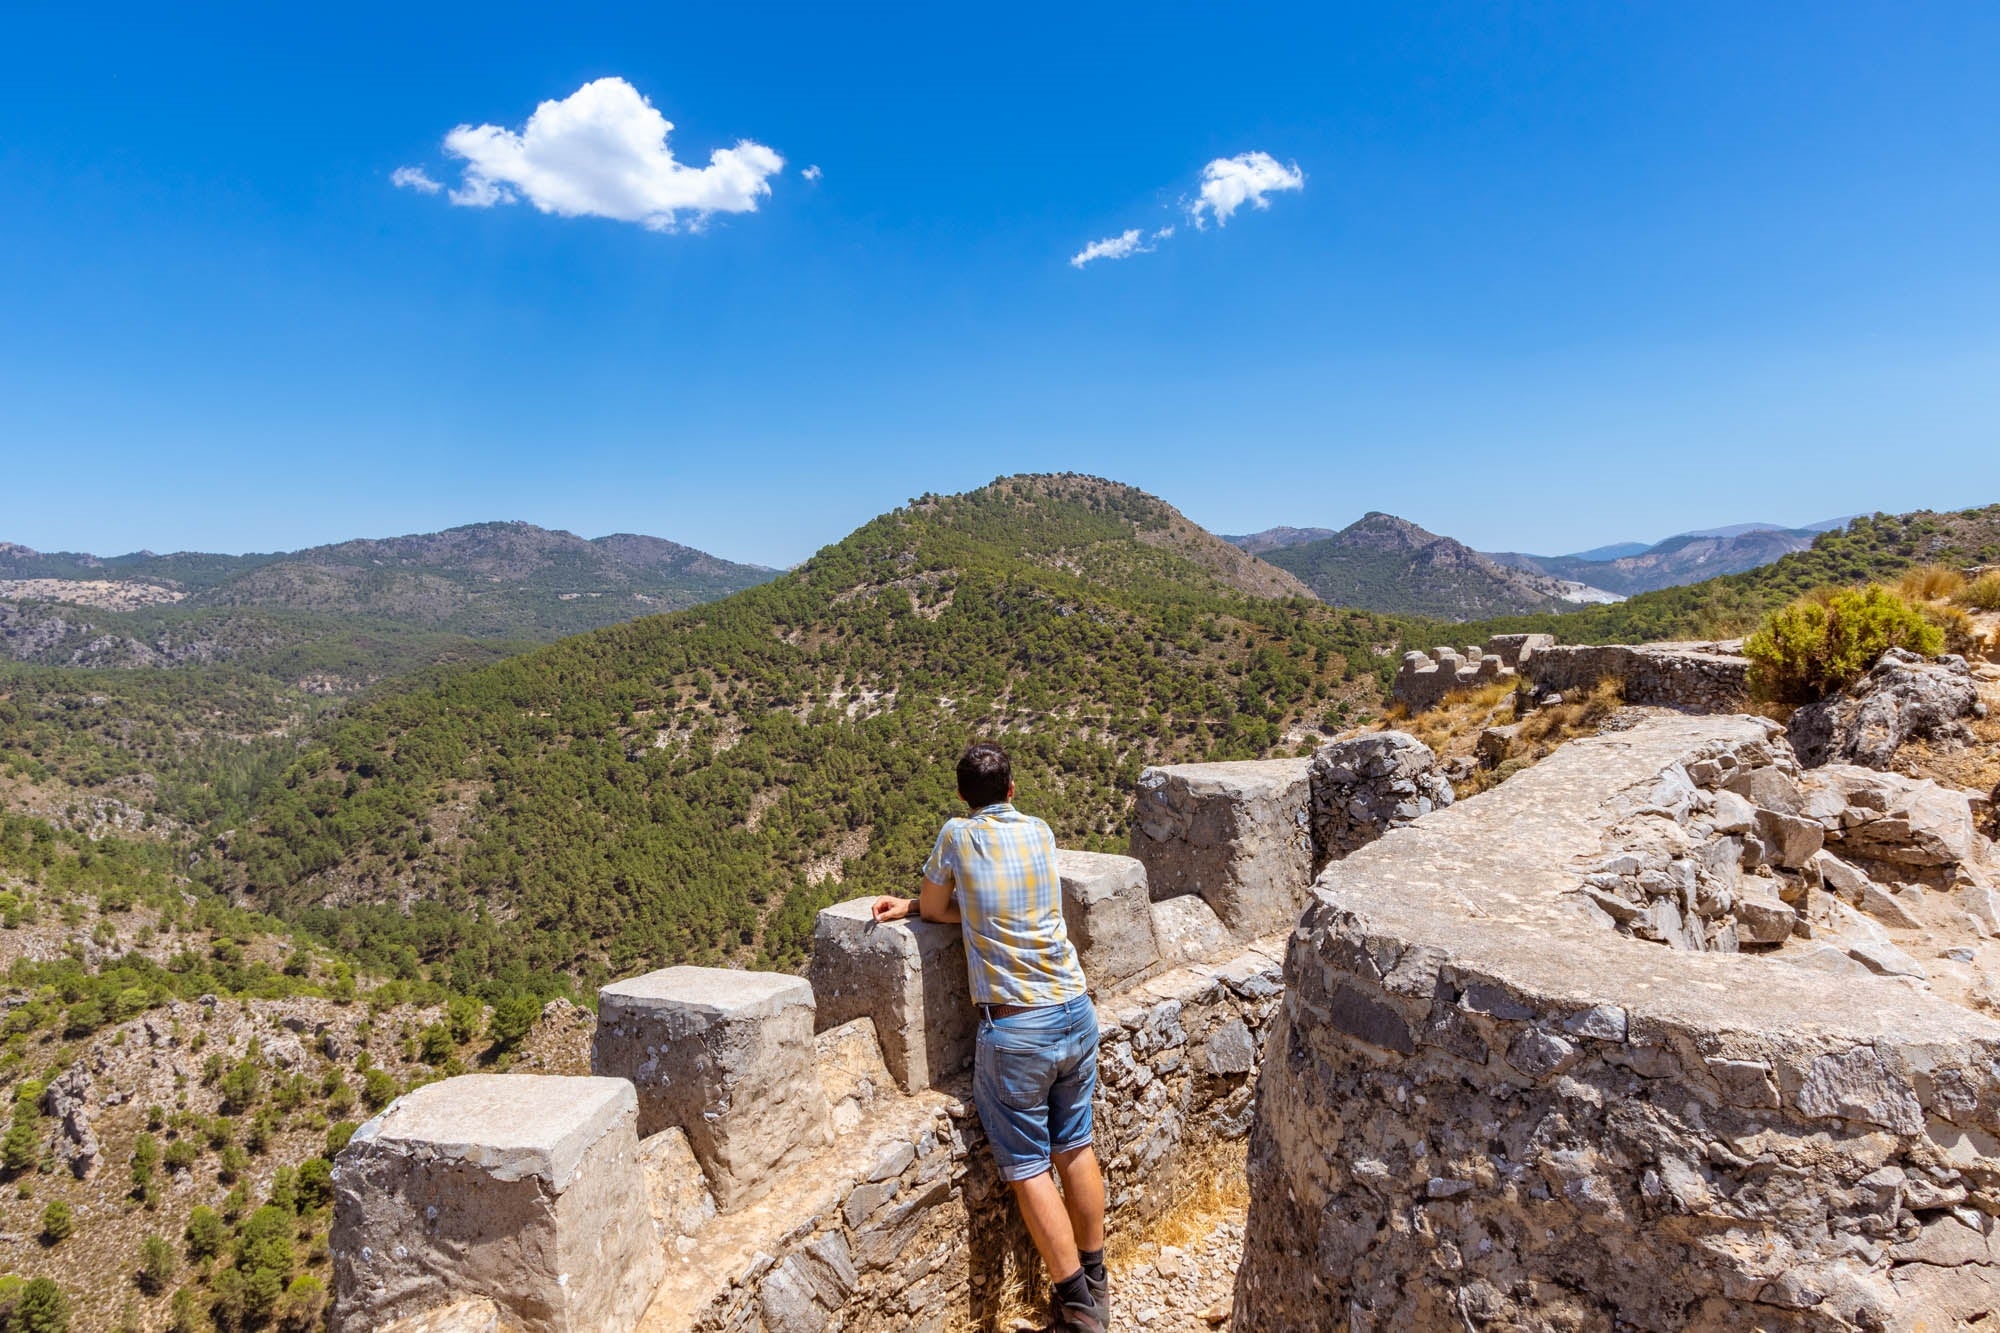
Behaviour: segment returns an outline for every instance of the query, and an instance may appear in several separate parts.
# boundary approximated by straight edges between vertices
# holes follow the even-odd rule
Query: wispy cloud
[[[1095,261],[1103,259],[1118,260],[1135,254],[1149,252],[1152,247],[1141,245],[1142,230],[1132,227],[1119,235],[1091,242],[1083,250],[1072,256],[1069,262],[1072,266],[1080,269]]]
[[[1286,166],[1265,152],[1251,151],[1233,157],[1213,159],[1202,168],[1198,193],[1192,201],[1183,198],[1177,205],[1191,220],[1197,231],[1205,230],[1210,217],[1221,227],[1246,202],[1261,210],[1269,206],[1268,195],[1278,192],[1303,190],[1305,177],[1296,164]],[[1150,252],[1176,235],[1176,226],[1168,222],[1149,231],[1144,228],[1128,228],[1118,235],[1090,242],[1068,261],[1078,270],[1098,260],[1115,260]]]
[[[1286,166],[1265,152],[1253,151],[1232,157],[1213,159],[1203,169],[1198,197],[1188,206],[1188,213],[1198,230],[1204,228],[1208,216],[1212,215],[1218,226],[1224,225],[1240,206],[1247,202],[1259,210],[1269,208],[1267,195],[1274,192],[1303,190],[1305,177],[1296,164]]]
[[[393,187],[411,189],[426,195],[435,195],[443,189],[442,185],[430,177],[421,167],[403,166],[392,172],[390,179]]]
[[[444,136],[444,151],[464,163],[460,183],[447,194],[452,205],[481,208],[526,201],[542,212],[564,217],[592,216],[637,223],[655,232],[700,225],[712,214],[752,212],[770,191],[769,179],[783,169],[784,159],[771,148],[747,139],[711,153],[707,166],[690,166],[676,159],[667,141],[673,125],[624,78],[608,77],[585,84],[566,98],[541,102],[518,131],[492,124],[460,125]],[[443,188],[419,168],[405,167],[392,176],[393,183],[429,194]]]
[[[804,179],[815,182],[821,179],[823,174],[821,169],[816,163],[808,166],[801,173]]]

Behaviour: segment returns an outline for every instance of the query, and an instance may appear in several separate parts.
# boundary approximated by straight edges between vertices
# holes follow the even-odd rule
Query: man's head
[[[959,794],[974,810],[1009,800],[1012,792],[1011,766],[1007,754],[997,743],[977,742],[968,747],[957,761],[956,774]]]

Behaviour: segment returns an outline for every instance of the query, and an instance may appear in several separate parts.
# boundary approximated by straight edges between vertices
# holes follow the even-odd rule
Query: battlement
[[[496,1329],[703,1329],[938,1328],[994,1311],[1004,1291],[1032,1277],[1028,1244],[968,1107],[975,1025],[959,928],[913,920],[875,924],[866,898],[822,910],[806,976],[674,966],[602,988],[589,1079],[466,1076],[403,1097],[361,1131],[337,1164],[341,1198],[333,1234],[336,1333],[431,1317],[459,1301]],[[1064,850],[1058,855],[1066,923],[1094,992],[1101,1032],[1097,1149],[1106,1169],[1113,1230],[1138,1224],[1174,1199],[1183,1165],[1217,1142],[1245,1136],[1265,1028],[1278,1003],[1280,954],[1322,856],[1312,844],[1311,762],[1304,759],[1146,769],[1131,856]],[[513,1139],[564,1143],[560,1164],[523,1167]],[[646,1225],[610,1226],[609,1205]]]

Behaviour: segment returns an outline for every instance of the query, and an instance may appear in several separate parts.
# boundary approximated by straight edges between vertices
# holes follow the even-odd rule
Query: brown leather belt
[[[1011,1016],[1030,1011],[1034,1009],[1048,1006],[1033,1006],[1013,1004],[991,1004],[978,1006],[989,1020]]]

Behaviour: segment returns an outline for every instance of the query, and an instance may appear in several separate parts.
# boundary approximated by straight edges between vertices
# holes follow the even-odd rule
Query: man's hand
[[[884,896],[876,899],[872,906],[873,920],[879,924],[905,919],[912,915],[915,905],[911,900],[893,896]]]

